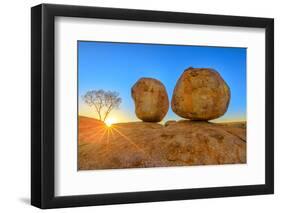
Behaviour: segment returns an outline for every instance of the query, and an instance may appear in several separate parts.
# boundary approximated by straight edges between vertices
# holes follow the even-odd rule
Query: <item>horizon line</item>
[[[206,120],[206,121],[214,123],[223,123],[240,122],[247,122],[247,121],[246,117],[245,119],[226,119],[218,120],[220,119]],[[150,122],[153,123],[165,123],[169,121],[176,121],[176,122],[185,120],[190,121],[195,121],[197,120],[192,120],[183,118],[181,119],[171,119],[164,122],[163,120],[159,122]],[[145,122],[139,119],[134,119],[136,120],[131,120],[130,122],[130,120],[122,122],[117,122],[113,124],[123,123],[140,122]],[[105,122],[95,117],[89,116],[78,114],[77,118],[78,117],[84,117],[97,120],[103,122]],[[203,121],[205,120],[200,120]]]

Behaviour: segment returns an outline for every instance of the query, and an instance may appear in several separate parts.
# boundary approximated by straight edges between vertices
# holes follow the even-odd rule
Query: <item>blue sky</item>
[[[79,114],[87,116],[96,117],[92,109],[85,105],[80,97],[89,90],[96,90],[100,89],[116,91],[119,92],[122,102],[119,109],[112,112],[112,116],[118,117],[117,121],[124,122],[138,120],[134,112],[134,103],[131,97],[131,88],[138,79],[142,77],[151,77],[159,80],[165,85],[170,101],[173,93],[174,86],[184,70],[191,66],[195,68],[212,68],[217,70],[230,87],[231,91],[231,98],[229,108],[225,115],[216,120],[218,121],[229,120],[246,120],[246,48],[233,48],[217,47],[172,45],[152,44],[118,43],[106,42],[78,41],[78,76],[79,86],[78,90],[79,98]],[[163,121],[182,118],[175,115],[170,108]]]

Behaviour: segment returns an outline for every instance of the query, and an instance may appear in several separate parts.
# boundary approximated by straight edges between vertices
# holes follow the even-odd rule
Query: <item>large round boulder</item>
[[[187,68],[183,73],[179,79],[174,89],[171,105],[174,112],[181,117],[193,120],[211,120],[219,117],[223,115],[227,110],[229,104],[230,98],[230,90],[228,86],[218,72],[212,69],[204,68]]]
[[[140,78],[134,85],[131,90],[132,97],[134,101],[135,105],[135,112],[137,117],[143,121],[148,122],[160,122],[164,117],[168,111],[169,106],[169,102],[167,93],[165,87],[159,80],[151,78]]]

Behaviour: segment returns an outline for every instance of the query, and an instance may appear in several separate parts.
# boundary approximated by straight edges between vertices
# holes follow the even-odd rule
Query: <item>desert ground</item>
[[[218,123],[213,123],[205,121],[191,121],[187,120],[173,121],[169,121],[164,125],[158,123],[140,122],[120,123],[114,124],[109,127],[99,120],[87,117],[79,116],[78,166],[78,170],[108,169],[131,168],[159,167],[174,166],[208,165],[225,164],[237,164],[246,163],[246,122]]]

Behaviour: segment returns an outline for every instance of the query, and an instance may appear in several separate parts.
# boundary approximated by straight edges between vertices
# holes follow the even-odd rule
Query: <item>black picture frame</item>
[[[113,204],[132,203],[162,201],[205,198],[215,198],[220,197],[270,194],[274,193],[274,19],[265,18],[215,15],[156,11],[106,8],[98,7],[74,6],[46,4],[42,4],[31,8],[31,125],[31,204],[37,207],[45,209],[50,208],[70,207]],[[54,74],[55,70],[54,65],[55,56],[54,51],[54,21],[57,16],[70,17],[93,18],[153,22],[192,24],[245,27],[258,28],[264,28],[266,33],[265,64],[266,103],[265,170],[265,184],[257,185],[231,186],[207,188],[154,191],[102,194],[63,196],[57,197],[54,195],[55,183],[54,159],[55,113],[55,95]]]

